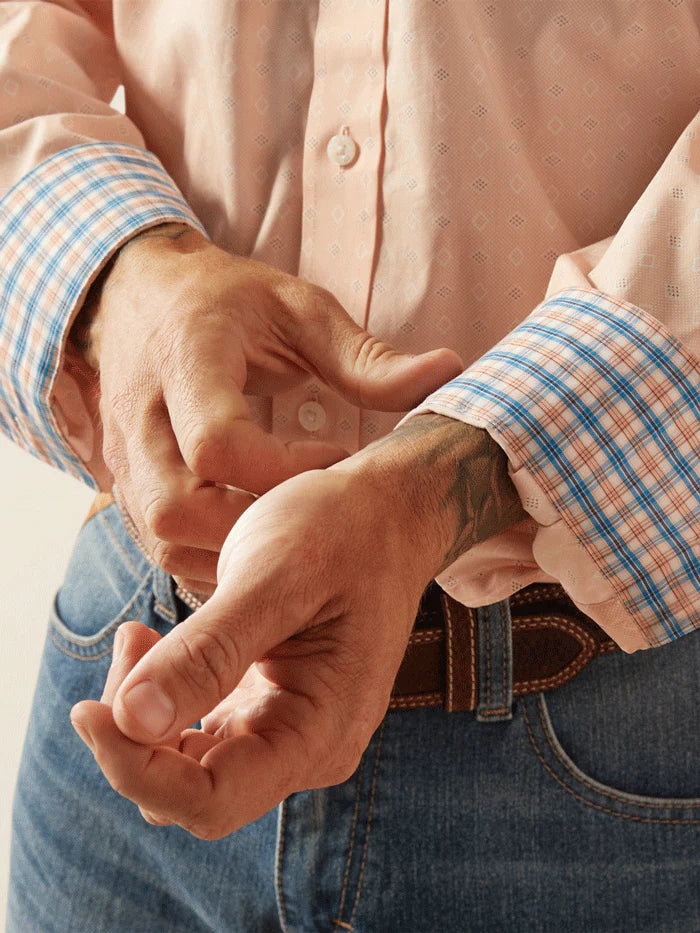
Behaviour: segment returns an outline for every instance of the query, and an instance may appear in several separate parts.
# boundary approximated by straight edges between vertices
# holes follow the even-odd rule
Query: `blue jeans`
[[[134,805],[114,794],[69,723],[69,709],[79,698],[99,697],[110,663],[114,632],[121,620],[137,618],[165,634],[186,611],[174,597],[171,577],[147,564],[127,534],[114,505],[84,525],[53,610],[15,797],[8,933],[141,933],[356,930],[365,933],[446,933],[470,931],[696,933],[700,928],[700,734],[697,697],[700,680],[700,632],[664,648],[629,656],[619,653],[599,658],[565,687],[512,702],[508,669],[493,671],[496,681],[482,693],[480,714],[432,709],[390,712],[370,743],[354,776],[339,786],[291,795],[279,808],[223,840],[203,843],[176,827],[152,827],[143,821]],[[491,654],[508,667],[508,604],[490,615]],[[487,709],[505,707],[509,713],[489,717]]]

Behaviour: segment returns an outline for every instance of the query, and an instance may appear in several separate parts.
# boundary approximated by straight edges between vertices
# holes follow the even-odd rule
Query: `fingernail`
[[[175,706],[172,700],[157,684],[150,680],[146,680],[131,688],[122,698],[122,702],[131,717],[147,732],[155,739],[165,734],[174,721],[176,713]]]
[[[75,730],[85,744],[89,747],[90,751],[94,754],[94,743],[89,733],[82,724],[77,723],[75,720],[71,719],[71,722]]]

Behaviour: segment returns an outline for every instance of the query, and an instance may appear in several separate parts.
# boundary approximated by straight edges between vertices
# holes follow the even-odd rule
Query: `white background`
[[[61,583],[75,538],[95,494],[76,480],[40,462],[0,436],[0,486],[4,491],[0,535],[0,611],[2,615],[0,639],[0,720],[3,724],[2,749],[0,756],[0,926],[4,926],[8,872],[12,794],[47,626],[50,606],[56,590]]]
[[[8,877],[12,795],[47,626],[50,606],[56,591],[62,581],[75,538],[96,493],[76,480],[42,463],[13,445],[0,434],[0,488],[4,490],[4,506],[0,514],[0,609],[3,616],[0,636],[0,721],[5,725],[0,756],[0,924],[4,928]],[[121,87],[110,104],[124,113],[124,93]]]

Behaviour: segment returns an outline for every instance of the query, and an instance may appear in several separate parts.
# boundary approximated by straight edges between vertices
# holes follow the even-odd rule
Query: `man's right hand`
[[[229,254],[186,225],[168,224],[142,233],[122,247],[99,293],[84,355],[100,374],[100,414],[104,433],[103,458],[143,541],[155,561],[187,589],[210,594],[215,588],[218,556],[228,532],[255,497],[295,474],[331,465],[348,453],[332,444],[315,441],[284,443],[253,423],[243,393],[265,396],[293,387],[313,373],[352,403],[367,409],[406,411],[463,369],[458,355],[445,348],[415,357],[402,354],[357,326],[328,291],[261,263]]]

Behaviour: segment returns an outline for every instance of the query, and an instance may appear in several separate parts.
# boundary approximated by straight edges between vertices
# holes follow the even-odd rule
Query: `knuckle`
[[[120,624],[118,628],[119,635],[122,642],[126,639],[134,638],[140,635],[143,629],[143,625],[141,622],[134,620],[129,620]]]
[[[116,773],[108,773],[103,766],[98,758],[97,762],[102,769],[112,789],[121,796],[131,800],[135,789],[133,779],[126,771],[122,770]]]
[[[177,549],[168,541],[159,538],[152,547],[152,556],[156,563],[167,573],[172,574],[178,571],[177,553]]]
[[[118,424],[126,424],[132,422],[137,410],[137,401],[140,393],[137,387],[128,383],[114,391],[106,401],[106,406]]]
[[[233,639],[226,633],[220,630],[190,631],[186,637],[180,635],[179,642],[180,651],[176,651],[172,658],[177,673],[197,694],[205,690],[208,694],[214,684],[216,702],[220,702],[230,692],[228,686],[231,681],[231,673],[237,671],[239,666],[238,650]]]
[[[308,323],[318,326],[326,325],[330,316],[338,310],[339,306],[338,301],[332,293],[323,287],[314,285],[311,289],[307,306]]]
[[[188,467],[196,475],[206,479],[210,478],[210,474],[218,474],[226,469],[229,455],[230,444],[228,434],[222,430],[217,430],[209,426],[204,427],[196,426],[189,431],[183,442],[183,456]]]
[[[347,740],[340,751],[336,749],[329,758],[323,771],[324,783],[330,785],[343,783],[353,775],[359,766],[367,744],[357,740]]]
[[[165,539],[171,536],[179,521],[181,509],[176,499],[171,496],[161,493],[152,498],[143,509],[144,521],[149,531],[157,538]]]
[[[357,370],[364,371],[373,366],[382,359],[396,355],[396,351],[390,346],[371,334],[367,333],[362,333],[357,335],[357,343],[354,348]]]

